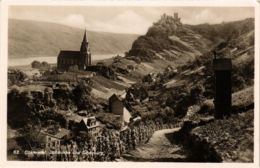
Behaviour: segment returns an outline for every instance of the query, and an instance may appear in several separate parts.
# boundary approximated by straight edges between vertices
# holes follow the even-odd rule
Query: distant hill
[[[250,32],[254,30],[254,19],[251,18],[239,21],[216,24],[186,25],[181,23],[172,16],[164,14],[161,18],[150,27],[145,35],[141,36],[133,42],[132,48],[128,51],[127,57],[135,59],[139,58],[143,61],[152,61],[156,59],[164,59],[184,63],[204,54],[208,52],[220,43],[240,36]]]
[[[25,20],[9,19],[9,40],[8,44],[9,50],[9,57],[12,58],[30,57],[43,56],[57,56],[60,50],[79,50],[83,36],[84,30],[76,28],[53,23],[42,22]],[[90,43],[91,50],[93,54],[114,54],[123,53],[131,48],[132,42],[139,36],[134,34],[122,34],[101,32],[87,31],[87,35]]]
[[[247,18],[247,19],[236,21],[228,22],[224,22],[220,24],[208,24],[190,25],[186,25],[188,28],[208,39],[214,43],[217,43],[222,40],[228,40],[232,38],[235,38],[253,30],[254,30],[254,19],[252,18]]]

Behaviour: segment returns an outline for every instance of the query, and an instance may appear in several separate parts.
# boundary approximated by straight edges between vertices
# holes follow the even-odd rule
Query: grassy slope
[[[10,19],[9,22],[9,57],[40,56],[56,56],[61,49],[68,50],[79,50],[83,36],[84,30],[80,29],[57,24],[44,22],[21,20]],[[132,43],[137,37],[137,35],[129,34],[122,34],[99,32],[87,31],[87,35],[90,42],[90,46],[93,54],[113,54],[122,53],[126,51],[131,47]]]

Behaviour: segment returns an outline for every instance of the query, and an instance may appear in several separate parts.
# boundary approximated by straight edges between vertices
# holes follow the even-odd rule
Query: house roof
[[[109,102],[120,101],[122,100],[115,94],[114,94],[110,97],[109,98]]]
[[[83,116],[87,116],[88,114],[89,113],[85,110],[82,110],[78,112],[77,111],[78,115]]]
[[[93,115],[93,117],[88,117],[84,118],[81,120],[88,129],[91,128],[93,128],[99,126],[99,124],[96,124],[92,126],[89,126],[89,123],[92,121],[96,121],[96,119]]]
[[[95,121],[96,119],[94,116],[93,117],[89,117],[85,118],[82,119],[85,124],[88,125],[91,121]]]
[[[61,128],[56,134],[52,134],[47,132],[47,130],[45,130],[41,131],[42,134],[50,136],[58,139],[62,139],[64,136],[69,135],[70,131],[70,130],[63,128]]]
[[[75,51],[65,50],[61,50],[58,56],[59,60],[60,58],[67,59],[79,59],[80,57],[80,51]]]
[[[68,114],[66,114],[66,118],[69,122],[69,120],[72,121],[79,123],[81,120],[85,118],[85,117],[79,115],[72,112]]]

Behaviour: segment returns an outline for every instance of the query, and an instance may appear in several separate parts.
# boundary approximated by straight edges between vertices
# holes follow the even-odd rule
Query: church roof
[[[58,56],[58,58],[71,59],[76,59],[80,58],[80,51],[75,51],[65,50],[61,50]]]

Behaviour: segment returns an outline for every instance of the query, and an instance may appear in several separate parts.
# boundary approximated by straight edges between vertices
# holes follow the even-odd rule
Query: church
[[[81,46],[80,51],[73,51],[65,50],[61,50],[58,56],[57,62],[57,66],[58,70],[63,71],[68,71],[70,67],[76,67],[76,65],[79,70],[85,70],[86,67],[91,66],[91,54],[89,46],[89,44],[86,33],[86,30],[85,30],[82,43],[81,42]]]

